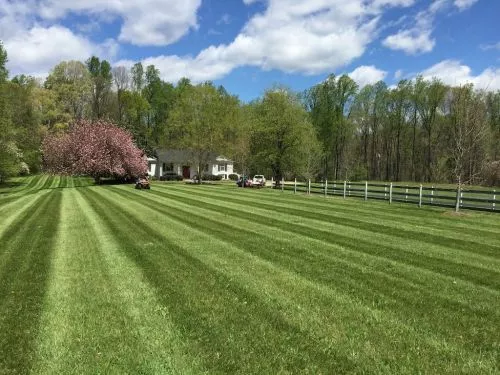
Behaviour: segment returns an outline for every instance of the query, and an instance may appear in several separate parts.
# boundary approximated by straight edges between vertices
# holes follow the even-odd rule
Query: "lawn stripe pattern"
[[[464,320],[454,321],[449,319],[449,314],[458,309],[463,309],[469,305],[463,301],[448,301],[446,297],[442,300],[437,299],[434,291],[425,293],[418,293],[418,289],[411,285],[406,294],[402,292],[405,283],[397,283],[387,278],[386,272],[397,273],[398,269],[393,265],[386,268],[384,272],[379,272],[378,276],[369,270],[378,269],[384,269],[384,265],[379,267],[376,263],[352,276],[352,282],[349,286],[349,274],[346,270],[348,265],[353,263],[352,260],[335,270],[335,263],[327,262],[323,259],[317,259],[317,263],[313,264],[314,273],[309,274],[314,277],[318,277],[340,287],[339,292],[343,290],[357,290],[357,297],[362,296],[366,291],[367,302],[373,304],[388,305],[401,313],[402,317],[407,317],[410,321],[416,319],[414,311],[422,314],[420,326],[430,319],[433,324],[429,329],[429,333],[437,329],[446,333],[450,328],[461,329],[461,326],[470,327],[472,332],[478,327],[470,326],[470,321]],[[478,299],[474,302],[479,303],[472,308],[471,313],[483,315],[486,309],[488,316],[492,316],[499,322],[499,314],[490,307],[495,306],[498,300],[498,291],[493,291],[488,300]],[[444,296],[452,291],[455,295],[458,288],[463,292],[464,283],[457,283],[454,279],[443,280]],[[415,297],[416,293],[421,294],[421,298],[426,298],[435,303],[429,305],[430,311],[422,311]],[[389,286],[387,293],[389,301],[373,299],[374,294],[383,292],[383,286]],[[227,233],[232,233],[231,237],[234,238],[236,231],[230,229],[221,229],[220,234],[221,238],[227,238]],[[187,206],[186,215],[179,215],[179,221],[184,217],[195,216],[197,212],[188,209],[194,205]],[[296,272],[301,272],[302,264],[305,256],[301,254],[297,261]],[[470,343],[473,347],[484,344],[483,339],[480,335],[476,340]],[[278,250],[268,247],[261,254],[275,254]],[[498,327],[484,326],[486,330],[494,334],[498,331]],[[223,223],[218,223],[215,227],[207,230],[214,236],[217,227],[222,227]],[[486,343],[485,347],[490,349],[496,345],[495,338],[492,342]],[[176,206],[170,206],[170,212],[180,209]],[[286,249],[287,257],[291,251],[289,245]],[[366,277],[365,286],[361,281]],[[251,248],[253,244],[249,244],[246,248]],[[409,278],[406,274],[402,273],[403,277]],[[213,218],[215,210],[210,213]],[[359,247],[359,242],[356,242],[356,247]],[[201,209],[196,205],[197,211]],[[170,202],[176,202],[173,198]],[[206,214],[200,214],[206,218]],[[249,238],[245,234],[243,238]],[[274,258],[272,262],[278,262]],[[436,282],[431,278],[430,282]],[[237,230],[242,231],[243,227]],[[420,274],[418,279],[422,279]],[[395,301],[400,303],[395,305]],[[324,274],[319,273],[323,270]],[[202,222],[206,223],[207,219]]]
[[[500,218],[495,214],[471,213],[461,217],[445,215],[443,209],[332,198],[261,189],[238,189],[230,185],[195,186],[173,183],[154,183],[151,191],[135,191],[131,185],[91,186],[91,179],[40,175],[14,180],[11,187],[0,190],[0,374],[165,373],[189,374],[210,373],[245,374],[290,373],[491,374],[500,372]]]
[[[62,211],[60,231],[52,265],[50,289],[46,300],[43,319],[43,328],[39,336],[38,358],[35,373],[42,374],[67,373],[98,373],[102,371],[113,373],[169,373],[190,374],[193,370],[179,360],[182,356],[174,351],[175,335],[171,334],[172,325],[167,318],[167,311],[156,302],[154,291],[143,282],[141,272],[119,255],[114,235],[102,225],[101,220],[76,189],[66,189],[62,192],[65,199]]]
[[[36,337],[48,278],[50,263],[50,257],[57,234],[57,226],[59,222],[61,194],[57,192],[52,194],[45,194],[34,210],[25,211],[10,224],[4,232],[0,240],[1,245],[0,306],[0,373],[27,373],[31,368]]]

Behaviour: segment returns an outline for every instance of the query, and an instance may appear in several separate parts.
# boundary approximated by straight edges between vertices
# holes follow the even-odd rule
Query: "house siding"
[[[181,150],[157,150],[158,157],[154,175],[158,178],[163,175],[166,171],[164,167],[170,164],[173,164],[173,171],[180,175],[183,175],[183,169],[185,165],[190,167],[189,175],[191,179],[198,173],[197,168],[197,164],[191,161],[189,151]],[[202,171],[202,174],[206,173],[210,173],[214,175],[221,175],[223,179],[228,179],[229,175],[234,173],[234,168],[233,163],[231,160],[213,155],[212,160],[208,164],[208,169]],[[219,165],[224,165],[224,170],[220,170]]]

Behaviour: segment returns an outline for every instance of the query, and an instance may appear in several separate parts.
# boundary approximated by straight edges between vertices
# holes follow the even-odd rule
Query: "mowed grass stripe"
[[[53,261],[49,291],[47,295],[38,346],[36,367],[34,373],[40,374],[123,373],[190,373],[189,368],[176,361],[173,344],[169,339],[169,323],[164,310],[154,302],[154,296],[142,280],[138,269],[118,255],[114,238],[75,189],[62,189],[64,199],[60,230]]]
[[[371,334],[375,335],[377,339],[370,337],[369,341],[377,347],[383,352],[387,353],[387,351],[391,352],[391,355],[396,355],[389,349],[385,347],[383,343],[393,342],[386,335],[408,336],[412,338],[408,340],[417,340],[422,353],[426,352],[426,346],[429,350],[429,353],[441,353],[432,360],[432,362],[443,361],[443,358],[449,358],[451,353],[458,354],[456,353],[462,351],[462,355],[468,352],[467,357],[474,356],[476,360],[471,368],[479,369],[482,365],[481,364],[484,360],[488,363],[484,368],[488,368],[494,361],[490,352],[486,355],[477,353],[473,354],[463,349],[458,349],[450,343],[454,341],[446,342],[444,338],[437,339],[433,337],[434,335],[432,331],[416,333],[416,327],[409,327],[395,319],[391,319],[391,314],[388,315],[383,313],[380,321],[389,322],[391,328],[388,333],[388,327],[384,325],[377,330],[373,323],[368,327],[364,327],[370,330]],[[248,255],[239,257],[239,261],[230,261],[234,258],[238,259],[233,253],[238,249],[237,253],[247,253],[247,247],[251,247],[252,245],[245,246],[245,241],[241,242],[239,247],[235,246],[234,242],[227,239],[227,231],[226,234],[226,241],[222,241],[215,229],[216,225],[212,229],[212,236],[217,237],[220,243],[210,247],[210,251],[204,251],[190,252],[195,256],[203,259],[204,261],[210,263],[215,268],[214,264],[222,265],[225,271],[231,273],[232,279],[238,278],[238,275],[246,275],[247,279],[243,279],[242,284],[245,285],[251,283],[248,279],[257,280],[257,284],[261,284],[261,274],[263,275],[267,274],[272,275],[278,273],[282,275],[287,275],[288,279],[296,277],[294,273],[273,267],[270,269],[259,271],[259,263],[262,264],[262,261],[252,257],[245,259]],[[319,285],[310,283],[304,279],[300,278],[301,282],[300,283],[295,279],[293,283],[281,280],[282,285],[294,285],[293,290],[301,289],[301,284],[306,283],[310,286],[314,285],[313,290],[309,290],[303,294],[310,297],[312,293],[315,306],[318,307],[322,300],[318,295],[314,296],[314,291],[318,288],[322,288],[323,290],[327,290],[332,298],[332,290],[324,289]],[[318,315],[323,316],[329,316],[334,320],[327,323],[323,321],[322,325],[316,327],[316,328],[321,327],[316,334],[319,334],[319,332],[327,330],[328,324],[333,324],[337,321],[336,318],[341,319],[341,317],[328,315],[337,308],[336,304],[335,307],[330,304],[335,301],[327,300],[325,302],[324,310]],[[169,221],[169,223],[163,223],[163,225],[167,225],[174,233],[183,232],[182,229],[178,228]],[[287,291],[279,290],[272,293],[274,299],[287,293]],[[347,295],[343,295],[345,299],[349,300],[348,306],[359,305],[359,303],[352,300]],[[132,202],[136,201],[132,199],[117,198],[115,204],[119,206],[121,202],[127,201]],[[191,225],[186,227],[186,232],[189,227],[191,231],[196,231],[200,229],[200,226]],[[308,302],[301,301],[299,308],[312,305],[310,299]],[[173,214],[176,211],[171,209],[167,215],[179,220],[179,218]],[[359,311],[351,311],[346,315],[356,316],[362,313]],[[309,316],[316,315],[312,312],[304,311],[300,311],[301,315],[304,314],[309,317]],[[257,236],[252,242],[259,246],[263,245]],[[214,252],[218,253],[219,257],[214,260],[212,256],[204,254],[210,254]],[[365,311],[372,311],[369,306],[363,305],[360,307]],[[224,242],[229,242],[233,245],[231,246],[224,245]],[[400,369],[406,367],[402,362],[400,365]],[[198,237],[201,235],[193,232],[193,236]],[[210,219],[205,218],[203,223],[207,223]],[[231,232],[230,238],[234,238],[234,232]],[[130,209],[131,213],[135,212],[138,209]],[[155,226],[155,222],[151,221],[151,227]],[[139,207],[143,206],[145,202],[140,202]],[[210,239],[210,235],[204,233],[204,237],[206,236]],[[295,300],[293,306],[297,307],[297,301]],[[441,349],[437,349],[435,346],[443,346]],[[103,200],[111,198],[102,196]],[[267,248],[269,252],[274,250],[271,248]],[[358,327],[358,330],[363,330],[363,327]],[[148,217],[153,217],[154,216],[148,213]],[[262,295],[262,293],[256,293],[256,295]],[[404,342],[404,345],[408,345],[408,342]],[[280,284],[275,282],[275,286]],[[445,364],[447,360],[444,360],[443,364]],[[289,314],[286,316],[291,319]],[[366,361],[369,359],[365,358],[363,359]],[[391,367],[389,366],[385,369],[386,370]],[[133,203],[134,207],[137,203]],[[371,321],[374,319],[369,319],[367,320]],[[269,291],[265,296],[268,296]],[[404,363],[405,360],[401,359]],[[271,264],[266,262],[265,264]]]
[[[345,291],[353,293],[367,305],[391,311],[404,321],[411,322],[419,321],[419,327],[428,328],[429,332],[442,332],[445,336],[450,332],[460,332],[464,342],[473,349],[482,344],[487,351],[495,347],[495,343],[484,342],[482,335],[476,335],[478,317],[500,323],[500,315],[494,307],[499,298],[498,293],[483,289],[481,298],[474,298],[478,290],[472,285],[454,281],[407,267],[378,259],[361,259],[336,249],[325,250],[324,243],[312,251],[310,242],[305,244],[303,239],[297,238],[299,245],[288,242],[288,237],[294,235],[291,231],[285,239],[278,237],[261,239],[258,233],[267,230],[263,227],[255,226],[255,232],[250,232],[247,228],[252,227],[252,222],[233,215],[229,221],[227,215],[221,214],[215,209],[210,212],[198,205],[195,211],[184,205],[173,202],[155,201],[145,202],[147,196],[141,200],[143,204],[194,227],[201,229],[215,237],[237,244],[252,238],[245,248],[253,254],[293,271],[310,280],[328,285],[341,293]],[[497,330],[496,325],[487,325],[480,328],[486,335],[495,334]],[[133,200],[131,194],[123,195],[124,200]],[[425,310],[421,305],[421,300],[426,300]],[[163,209],[159,208],[165,204],[169,205]],[[465,331],[461,327],[468,327]]]
[[[55,175],[57,176],[52,176],[54,177],[51,184],[49,188],[52,189],[54,189],[58,187],[60,183],[61,176]]]
[[[365,239],[360,239],[360,230],[355,230],[350,236],[345,233],[349,231],[349,227],[343,226],[339,229],[327,224],[327,228],[317,229],[318,226],[324,224],[314,219],[304,219],[298,216],[296,221],[289,219],[290,215],[280,214],[288,219],[285,223],[281,222],[276,213],[271,210],[268,214],[252,212],[252,220],[258,221],[264,224],[279,226],[285,231],[291,231],[304,234],[316,238],[322,238],[332,243],[351,248],[351,249],[405,263],[437,272],[498,290],[500,285],[500,278],[497,266],[492,268],[488,257],[474,261],[472,257],[466,262],[462,259],[464,255],[449,247],[428,246],[412,239],[409,246],[401,247],[401,243],[406,241],[399,238],[395,239],[387,235],[381,235],[376,232],[365,234]],[[204,207],[210,210],[218,210],[234,216],[243,215],[249,215],[244,209],[230,208],[227,203],[215,202],[211,203],[209,199],[201,199],[195,196],[178,192],[157,192],[153,191],[152,194],[157,194],[176,199],[194,207]]]
[[[425,227],[432,231],[438,230],[442,227],[446,228],[450,226],[455,229],[460,228],[461,232],[472,234],[483,234],[490,236],[498,232],[498,218],[493,214],[468,212],[468,216],[460,218],[440,215],[436,214],[451,211],[440,208],[425,207],[421,209],[411,205],[398,204],[390,205],[386,202],[373,201],[365,202],[359,200],[348,199],[344,200],[340,197],[330,197],[326,199],[320,195],[309,196],[304,194],[282,193],[278,191],[269,189],[264,190],[240,189],[228,186],[210,186],[207,191],[224,199],[238,197],[243,198],[247,201],[261,202],[262,196],[276,204],[294,205],[294,207],[316,212],[331,214],[341,214],[346,217],[354,216],[371,220],[383,219],[385,221],[398,224],[404,223],[410,225],[416,225]],[[197,194],[200,190],[198,186],[168,185],[156,182],[155,188],[179,189]]]
[[[38,205],[41,198],[49,192],[39,192],[41,193],[24,196],[9,202],[1,206],[0,227],[0,240],[2,235],[8,228],[11,224],[15,222],[18,217],[26,210],[32,209]],[[1,263],[0,266],[1,269]]]
[[[2,253],[9,253],[7,257],[2,258],[2,270],[0,276],[0,373],[11,374],[27,374],[31,368],[34,355],[34,344],[38,331],[50,266],[51,253],[57,236],[57,225],[59,221],[61,198],[60,193],[54,192],[43,196],[39,204],[33,211],[25,212],[12,223],[1,239]]]
[[[19,185],[4,191],[5,195],[1,197],[0,202],[0,207],[5,204],[19,199],[30,193],[35,193],[39,191],[39,186],[37,187],[42,177],[39,175],[35,175],[22,179],[18,179],[13,182],[17,185],[17,181],[19,181]]]
[[[46,178],[43,185],[42,185],[41,189],[49,189],[52,185],[55,178],[53,175],[46,175],[45,174]]]
[[[452,228],[447,231],[446,227],[442,225],[438,228],[426,227],[415,230],[415,226],[406,224],[404,220],[391,222],[382,217],[377,217],[376,215],[366,216],[358,215],[354,218],[350,215],[341,214],[337,211],[333,210],[314,210],[298,208],[295,204],[286,204],[286,205],[239,198],[233,195],[224,197],[224,200],[228,202],[239,202],[248,206],[263,208],[274,211],[312,219],[336,222],[340,224],[361,229],[366,229],[374,231],[378,233],[388,233],[393,236],[404,238],[411,238],[420,241],[424,241],[430,244],[440,244],[447,243],[456,239],[457,235],[456,230]],[[460,240],[452,247],[473,251],[487,252],[498,256],[500,253],[500,245],[496,234],[490,233],[480,236],[476,235],[467,237],[462,234]],[[199,190],[197,196],[204,197],[209,197],[211,195]],[[489,242],[482,241],[490,239]]]
[[[127,316],[130,321],[128,326],[133,335],[140,339],[139,347],[127,347],[128,352],[123,354],[135,357],[138,372],[151,373],[192,374],[200,373],[198,360],[187,355],[188,349],[170,319],[168,310],[159,301],[155,290],[147,281],[141,269],[124,254],[119,246],[119,240],[102,219],[90,206],[86,200],[79,193],[78,202],[88,218],[99,241],[99,249],[107,265],[114,286],[121,301],[121,305],[125,307]],[[79,184],[85,181],[78,179]]]
[[[97,196],[86,190],[84,194],[90,203],[110,226],[123,237],[122,250],[142,267],[151,284],[157,287],[159,297],[171,313],[173,320],[188,341],[193,353],[201,358],[208,373],[262,373],[295,372],[307,369],[311,372],[328,372],[328,369],[335,368],[346,371],[356,367],[350,359],[334,351],[329,353],[315,345],[315,339],[286,321],[280,311],[260,302],[259,297],[250,293],[245,287],[238,284],[225,274],[199,260],[195,255],[204,249],[218,244],[217,240],[207,240],[207,236],[200,235],[199,239],[194,241],[189,238],[178,241],[191,228],[174,226],[169,219],[167,228],[172,229],[162,233],[146,224],[151,218],[150,210],[132,202],[134,208],[131,212],[123,207],[124,200],[116,194],[111,202],[110,197],[100,195],[103,190],[96,191]],[[129,245],[135,241],[149,243],[143,251]]]
[[[382,271],[386,274],[389,270],[391,277],[396,276],[400,277],[398,270],[402,268],[406,271],[402,275],[406,279],[413,274],[420,274],[411,281],[417,284],[424,284],[427,278],[435,283],[437,278],[444,283],[444,291],[448,293],[447,287],[451,285],[452,280],[456,284],[457,280],[433,271],[389,259],[379,256],[354,250],[350,247],[345,247],[324,239],[324,231],[313,231],[312,235],[307,232],[294,230],[295,221],[287,221],[285,217],[279,219],[275,216],[271,219],[263,215],[265,221],[255,220],[262,217],[257,215],[239,215],[239,211],[233,211],[233,215],[230,221],[227,220],[228,214],[227,207],[230,211],[233,205],[215,206],[203,207],[197,204],[197,208],[194,212],[190,203],[181,203],[180,199],[169,197],[150,197],[145,199],[150,199],[150,207],[154,208],[158,207],[167,206],[162,208],[162,212],[168,213],[172,209],[180,211],[186,214],[182,219],[190,222],[189,216],[209,217],[213,221],[219,222],[220,227],[223,228],[222,233],[234,233],[234,229],[241,231],[249,238],[255,235],[268,236],[270,244],[273,240],[287,240],[287,247],[283,253],[289,254],[289,249],[294,249],[293,239],[301,242],[308,241],[313,245],[318,242],[322,244],[321,254],[315,254],[316,258],[319,255],[329,258],[334,258],[336,262],[346,261],[352,265],[353,261],[363,267],[368,266],[375,272]],[[474,290],[479,286],[466,280],[462,282],[458,280],[461,288]],[[491,293],[496,299],[498,291],[486,288],[485,292]],[[303,223],[301,227],[307,230],[307,224]],[[360,233],[353,231],[353,237]],[[297,254],[299,259],[305,254]],[[298,248],[303,253],[306,249]],[[163,193],[151,192],[155,195]],[[313,222],[312,225],[316,226],[318,224]],[[428,276],[423,278],[422,273]],[[129,196],[123,197],[130,200]]]
[[[394,234],[399,230],[396,224],[393,231],[377,231],[377,227],[373,228],[369,221],[363,227],[353,226],[348,222],[345,224],[343,218],[335,216],[335,214],[319,215],[307,215],[310,217],[305,217],[300,213],[293,211],[290,215],[274,208],[274,201],[266,201],[266,205],[261,204],[255,200],[255,204],[249,205],[246,199],[241,198],[236,195],[229,198],[224,196],[214,195],[212,190],[207,194],[199,190],[194,192],[171,189],[160,189],[161,192],[172,194],[178,193],[187,197],[198,199],[204,202],[208,200],[218,206],[227,206],[228,202],[239,205],[243,215],[253,213],[260,213],[268,217],[286,216],[291,218],[295,217],[296,220],[291,219],[292,223],[299,223],[306,220],[316,222],[315,226],[319,229],[323,228],[329,230],[342,232],[351,230],[362,231],[366,234],[374,233],[378,235],[385,235],[392,240],[396,240],[403,244],[407,241],[412,241],[412,246],[419,244],[427,248],[435,246],[439,247],[438,254],[443,251],[442,241],[447,239],[447,237],[443,237],[439,244],[430,244],[414,238],[405,238],[398,235],[399,238],[394,239]],[[482,251],[470,251],[462,249],[457,251],[456,246],[449,245],[444,251],[448,251],[447,258],[462,258],[464,254],[469,258],[468,261],[475,260],[483,263],[500,262],[500,242],[497,235],[486,246],[492,246],[495,250],[498,246],[498,251],[492,250],[486,254],[482,254]],[[389,226],[391,222],[385,222],[383,218],[379,217],[371,219],[377,223],[385,223],[385,226]],[[456,229],[449,229],[450,236],[454,233],[456,238]],[[292,201],[286,207],[293,208],[295,203]],[[479,249],[483,245],[476,244]],[[308,212],[315,212],[309,208]],[[458,240],[453,239],[453,244]]]

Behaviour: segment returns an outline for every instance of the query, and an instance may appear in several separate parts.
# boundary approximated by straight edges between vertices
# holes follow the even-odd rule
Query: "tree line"
[[[428,182],[451,182],[494,185],[500,183],[500,92],[477,90],[471,85],[449,87],[437,79],[429,80],[419,77],[412,80],[401,80],[394,88],[381,81],[361,88],[347,75],[331,76],[300,94],[279,86],[271,87],[259,98],[247,104],[210,81],[195,85],[185,77],[175,84],[163,81],[160,72],[153,64],[145,67],[139,62],[130,68],[120,66],[112,67],[109,62],[94,56],[85,61],[64,61],[55,66],[44,81],[21,74],[10,79],[6,66],[8,54],[0,43],[0,180],[15,174],[40,172],[44,155],[41,146],[46,136],[65,135],[77,123],[84,121],[97,123],[104,121],[113,123],[132,135],[134,142],[146,155],[153,156],[157,148],[183,148],[192,150],[200,167],[211,153],[218,153],[233,159],[239,173],[262,173],[275,178],[373,180]]]

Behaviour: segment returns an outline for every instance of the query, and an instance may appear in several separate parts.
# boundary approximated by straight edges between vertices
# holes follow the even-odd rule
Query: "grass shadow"
[[[60,213],[60,206],[62,197],[60,193],[51,193],[44,197],[34,210],[28,210],[11,224],[0,240],[3,245],[0,255],[2,259],[2,271],[0,278],[0,373],[17,373],[22,374],[30,372],[34,356],[35,344],[38,333],[51,266],[51,256],[56,239]],[[52,213],[47,218],[47,212]],[[34,233],[33,228],[37,228]]]

